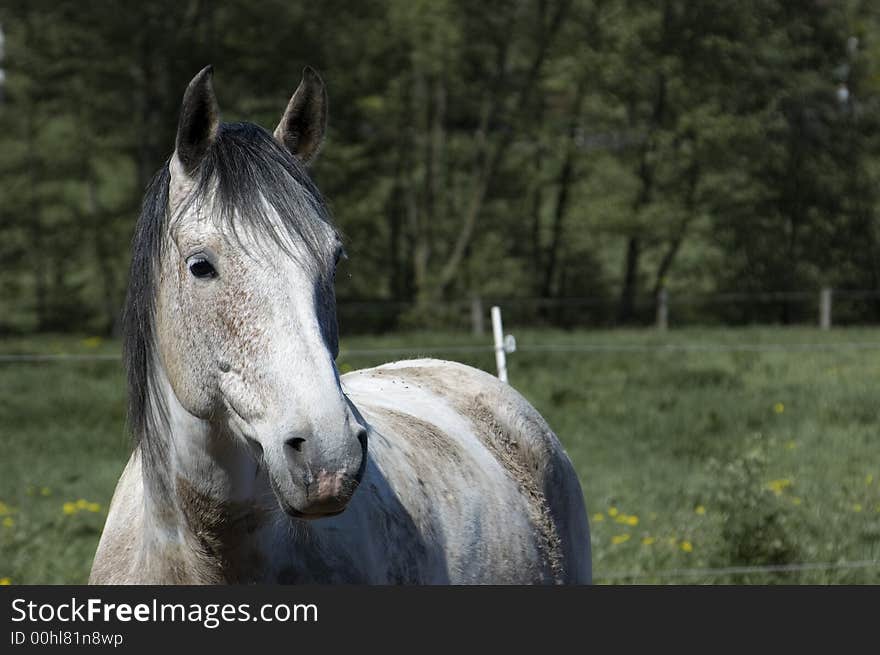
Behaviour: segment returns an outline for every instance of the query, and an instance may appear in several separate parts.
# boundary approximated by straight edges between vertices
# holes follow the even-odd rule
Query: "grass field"
[[[542,412],[565,445],[579,472],[591,521],[595,582],[731,583],[736,582],[831,583],[880,583],[880,566],[766,573],[729,572],[667,575],[669,571],[754,565],[880,560],[880,446],[876,381],[880,378],[880,350],[847,347],[854,342],[880,342],[880,330],[842,329],[827,333],[806,329],[675,330],[663,335],[648,331],[581,332],[515,331],[521,349],[509,358],[510,381]],[[111,495],[129,450],[124,424],[125,390],[118,360],[0,364],[0,583],[83,583],[86,579]],[[340,367],[344,371],[401,357],[345,354],[354,349],[404,347],[414,355],[432,346],[487,344],[467,335],[424,333],[343,340]],[[118,343],[70,336],[1,340],[0,353],[118,353]],[[547,343],[639,347],[625,351],[531,352],[528,346]],[[711,344],[816,344],[826,349],[751,351],[711,349]],[[494,357],[488,352],[447,356],[493,372]],[[656,351],[649,348],[663,343],[707,347],[698,351]]]

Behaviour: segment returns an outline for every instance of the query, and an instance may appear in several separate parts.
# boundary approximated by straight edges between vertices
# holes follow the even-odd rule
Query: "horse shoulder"
[[[136,449],[132,454],[118,482],[110,505],[106,522],[94,559],[89,580],[89,584],[123,584],[131,581],[130,577],[139,552],[139,537],[143,523],[143,484],[140,454],[140,450]]]

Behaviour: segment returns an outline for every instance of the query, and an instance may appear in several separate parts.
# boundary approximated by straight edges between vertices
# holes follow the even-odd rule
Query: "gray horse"
[[[513,389],[484,372],[452,362],[425,359],[397,362],[340,376],[335,365],[338,348],[333,281],[342,246],[320,194],[305,171],[324,138],[327,102],[323,81],[308,67],[273,135],[252,124],[221,124],[208,66],[192,80],[184,95],[174,153],[149,187],[136,231],[124,323],[130,423],[137,443],[118,484],[91,571],[91,583],[368,583],[373,584],[588,583],[591,575],[589,530],[579,481],[559,441],[536,410]]]

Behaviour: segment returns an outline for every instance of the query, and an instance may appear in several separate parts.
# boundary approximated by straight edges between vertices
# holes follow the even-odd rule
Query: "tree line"
[[[319,69],[329,90],[330,114],[327,142],[312,171],[347,241],[348,257],[336,278],[340,305],[383,299],[382,321],[354,311],[344,315],[343,330],[412,326],[447,321],[444,302],[478,296],[515,299],[589,297],[598,303],[562,322],[626,324],[649,320],[659,290],[691,294],[805,291],[825,287],[880,291],[877,215],[880,7],[863,0],[696,2],[685,0],[376,0],[323,2],[166,0],[144,2],[7,0],[0,11],[3,42],[0,114],[0,330],[114,330],[125,289],[131,233],[145,186],[171,153],[182,91],[194,73],[211,62],[223,117],[274,127],[306,63]],[[713,305],[702,310],[700,321],[799,320],[798,308],[784,300],[764,305]],[[850,313],[858,319],[880,318],[880,307],[868,301]],[[552,304],[536,304],[529,318],[554,322]]]

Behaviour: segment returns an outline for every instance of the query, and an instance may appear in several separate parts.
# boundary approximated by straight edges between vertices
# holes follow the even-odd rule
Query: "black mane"
[[[261,127],[247,123],[221,124],[217,137],[195,173],[195,186],[186,203],[202,203],[213,195],[211,207],[218,219],[225,222],[235,235],[243,229],[267,236],[283,247],[287,236],[291,237],[315,264],[327,256],[322,251],[320,223],[332,224],[326,205],[302,164]],[[148,186],[134,234],[128,290],[123,313],[123,354],[128,386],[128,421],[136,443],[141,444],[144,455],[155,464],[161,464],[165,457],[162,439],[145,438],[162,426],[152,424],[158,419],[164,420],[166,410],[159,406],[150,407],[150,402],[157,402],[154,342],[156,282],[163,240],[169,219],[168,205],[170,173],[167,161]],[[266,215],[266,202],[282,217],[284,234],[279,234],[276,224]]]

